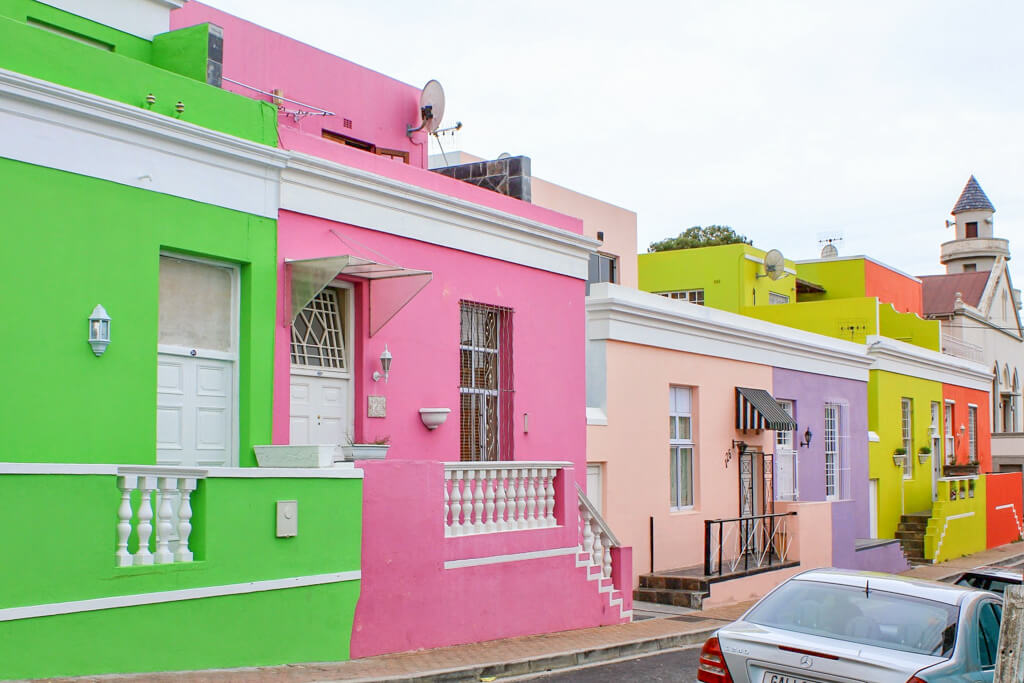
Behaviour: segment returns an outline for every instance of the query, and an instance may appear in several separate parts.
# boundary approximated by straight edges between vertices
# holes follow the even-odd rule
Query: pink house
[[[351,651],[353,657],[629,621],[630,555],[579,492],[586,483],[585,426],[585,279],[595,241],[583,236],[581,221],[426,170],[426,136],[406,130],[419,124],[419,89],[203,5],[192,1],[173,13],[173,28],[209,22],[224,29],[223,88],[278,104],[279,146],[291,152],[280,176],[277,265],[279,290],[274,372],[273,444],[314,445],[328,462],[346,455],[365,471],[361,594],[353,627]]]

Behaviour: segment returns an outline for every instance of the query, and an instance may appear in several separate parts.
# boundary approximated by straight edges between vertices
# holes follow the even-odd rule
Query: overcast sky
[[[790,259],[814,258],[820,251],[819,232],[842,231],[841,254],[867,254],[911,274],[939,273],[939,245],[953,236],[943,225],[966,180],[973,172],[996,207],[995,234],[1024,250],[1022,39],[1024,3],[948,1],[699,1],[651,2],[487,1],[207,0],[210,4],[417,86],[436,77],[448,95],[445,123],[464,122],[455,147],[492,159],[502,152],[530,155],[537,176],[638,212],[638,248],[697,224],[728,224],[765,249],[778,248]],[[1024,256],[1013,263],[1015,286],[1024,286]]]

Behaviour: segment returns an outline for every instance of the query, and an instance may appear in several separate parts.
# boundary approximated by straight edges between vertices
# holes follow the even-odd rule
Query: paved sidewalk
[[[625,624],[530,636],[367,658],[335,663],[316,663],[258,668],[136,675],[117,675],[56,680],[173,683],[211,682],[216,683],[304,683],[336,681],[350,682],[475,681],[499,679],[700,644],[717,628],[739,617],[754,601],[677,614],[668,609],[656,617]],[[1024,543],[1016,543],[981,552],[934,566],[919,566],[906,571],[905,575],[939,580],[979,565],[1024,561]]]

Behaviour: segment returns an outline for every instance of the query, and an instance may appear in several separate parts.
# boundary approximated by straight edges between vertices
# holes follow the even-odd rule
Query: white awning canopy
[[[369,335],[373,336],[432,280],[432,272],[406,268],[350,255],[340,255],[328,257],[295,260],[285,259],[290,295],[288,300],[290,304],[289,321],[293,323],[301,311],[327,286],[340,275],[367,281],[369,309]]]

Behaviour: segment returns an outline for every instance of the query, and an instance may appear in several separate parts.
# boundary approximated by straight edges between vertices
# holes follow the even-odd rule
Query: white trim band
[[[101,464],[53,463],[26,463],[0,462],[0,475],[99,475],[116,476],[127,471],[133,474],[145,474],[151,476],[184,476],[197,477],[196,472],[205,472],[205,476],[211,478],[289,478],[360,479],[364,478],[364,470],[356,468],[349,462],[329,468],[282,468],[238,467],[181,468],[162,466]]]
[[[504,563],[564,556],[576,554],[580,549],[576,546],[571,547],[494,556],[445,561],[444,566],[445,570]]]
[[[147,605],[242,594],[337,583],[361,579],[361,570],[348,571],[232,584],[128,595],[0,609],[0,622],[101,610]]]
[[[985,392],[990,390],[993,375],[985,365],[889,338],[870,334],[866,339],[868,355],[875,361],[871,370],[879,370],[954,385]]]

